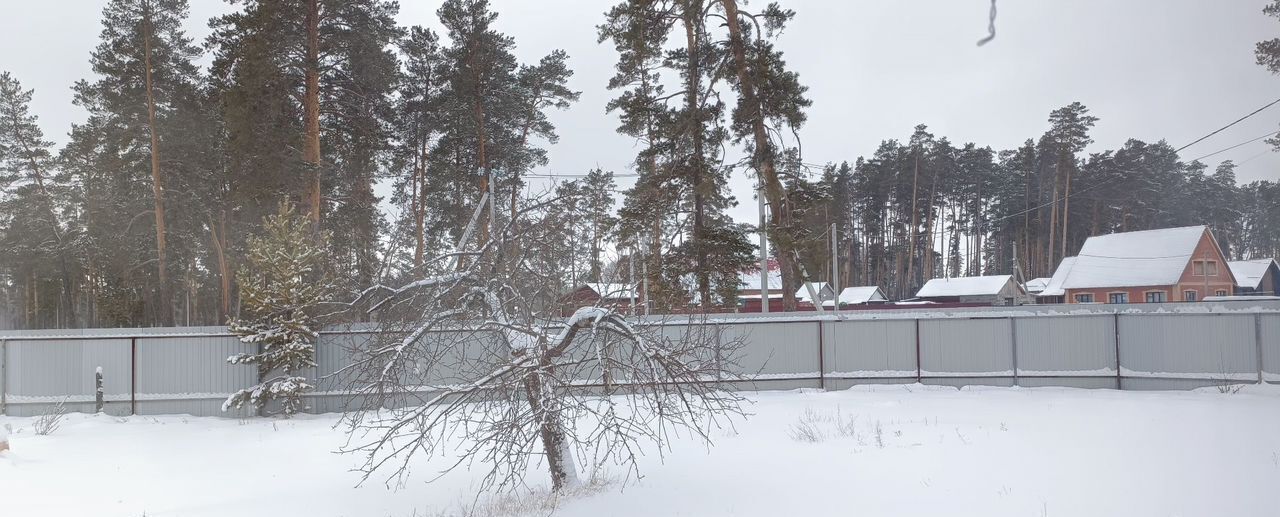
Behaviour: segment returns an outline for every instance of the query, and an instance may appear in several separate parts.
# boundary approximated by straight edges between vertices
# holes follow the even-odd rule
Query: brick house
[[[618,283],[584,283],[573,289],[561,298],[561,312],[565,315],[571,314],[579,308],[586,306],[604,306],[616,311],[630,311],[633,300],[637,308],[644,308],[644,293],[640,286]]]
[[[1064,303],[1154,303],[1201,300],[1206,296],[1225,296],[1234,293],[1236,281],[1211,231],[1204,225],[1120,233],[1089,237],[1077,256],[1064,258],[1040,297],[1041,301],[1057,299]]]

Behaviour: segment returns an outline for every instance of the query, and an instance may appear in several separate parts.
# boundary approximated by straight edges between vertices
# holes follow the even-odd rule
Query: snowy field
[[[644,459],[644,479],[624,485],[615,480],[555,501],[555,516],[741,515],[980,516],[1251,516],[1280,514],[1280,387],[1247,387],[1240,392],[1128,392],[1063,389],[954,389],[915,385],[863,387],[841,392],[770,392],[750,394],[752,416],[735,430],[722,430],[710,450],[692,441],[677,443],[663,461],[654,453]],[[398,490],[387,490],[379,479],[357,487],[356,458],[333,453],[344,441],[332,415],[246,420],[174,416],[118,418],[69,414],[54,435],[36,436],[30,430],[32,419],[0,418],[14,428],[11,451],[0,454],[0,516],[337,516],[368,517],[472,514],[548,514],[549,499],[535,495],[475,498],[471,486],[480,473],[459,471],[430,484],[425,482],[446,459],[427,459],[415,465],[415,477]],[[529,478],[538,487],[548,482],[541,470]]]

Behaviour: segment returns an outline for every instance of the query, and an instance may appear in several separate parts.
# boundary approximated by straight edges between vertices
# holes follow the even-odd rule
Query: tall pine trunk
[[[150,0],[144,0],[143,7],[144,76],[150,141],[150,161],[153,186],[155,230],[155,236],[157,251],[159,287],[158,291],[159,299],[155,305],[161,326],[171,326],[173,322],[173,309],[170,298],[167,266],[165,212],[163,179],[160,167],[160,147],[152,73],[152,51],[151,42],[153,31]]]
[[[777,174],[775,158],[765,125],[764,116],[753,78],[748,69],[745,44],[740,25],[739,13],[735,0],[721,0],[724,10],[729,31],[733,62],[739,81],[739,91],[750,120],[755,151],[753,161],[763,185],[774,228],[774,242],[781,271],[784,311],[796,310],[797,260],[795,243],[783,233],[790,223],[790,208],[785,198],[785,192]]]
[[[307,182],[304,191],[304,199],[314,231],[319,231],[321,218],[321,186],[320,169],[321,159],[319,109],[319,0],[306,0],[305,30],[306,36],[304,74],[304,100],[303,104],[304,126],[303,160],[309,167]]]
[[[688,117],[686,124],[692,143],[692,159],[690,163],[691,184],[693,185],[693,214],[692,237],[694,249],[695,274],[699,296],[703,307],[708,307],[711,303],[710,277],[707,265],[708,259],[708,252],[705,241],[706,177],[702,119],[699,98],[701,87],[701,70],[699,66],[700,52],[700,38],[701,2],[689,0],[686,3],[682,18],[686,36],[687,54],[685,98]]]

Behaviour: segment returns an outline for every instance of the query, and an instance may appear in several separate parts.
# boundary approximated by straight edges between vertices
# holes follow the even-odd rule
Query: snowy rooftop
[[[605,299],[629,299],[633,294],[634,287],[630,284],[618,283],[585,283],[584,286],[592,290]]]
[[[761,281],[761,276],[758,269],[753,271],[739,272],[740,289],[747,291],[756,291],[758,297]],[[767,273],[768,288],[773,296],[773,291],[778,291],[778,296],[781,296],[782,280],[780,271],[775,269],[770,269]]]
[[[1038,293],[1044,290],[1047,286],[1050,280],[1048,277],[1040,277],[1042,278],[1037,278],[1027,281],[1024,287],[1028,293]]]
[[[841,304],[862,304],[874,301],[887,301],[887,299],[881,291],[878,286],[858,286],[856,287],[849,287],[842,290],[838,297]],[[822,304],[825,306],[834,306],[833,302],[829,301]]]
[[[952,278],[938,278],[929,280],[919,291],[915,296],[919,298],[992,295],[997,294],[1011,281],[1011,275],[995,275],[991,276],[962,277]]]
[[[1064,274],[1060,287],[1067,289],[1105,287],[1130,287],[1174,284],[1178,282],[1206,228],[1204,225],[1120,233],[1090,237],[1085,242],[1076,258],[1069,266],[1067,271],[1055,271],[1054,278]]]
[[[827,282],[810,282],[814,290],[818,295],[820,299],[827,299],[830,295],[824,295],[823,291],[826,290],[830,291],[831,288]],[[802,283],[799,289],[796,291],[795,296],[799,301],[809,302],[813,301],[810,298],[808,288]]]
[[[1268,269],[1276,260],[1269,258],[1262,259],[1228,262],[1228,266],[1236,280],[1238,286],[1244,288],[1257,289],[1264,276]]]
[[[1073,268],[1077,257],[1066,257],[1062,260],[1047,284],[1038,294],[1038,296],[1064,296],[1065,292],[1063,284]]]

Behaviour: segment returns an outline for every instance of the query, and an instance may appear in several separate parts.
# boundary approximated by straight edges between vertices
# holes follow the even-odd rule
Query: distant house
[[[1018,305],[1024,303],[1027,298],[1026,291],[1013,279],[1012,275],[985,276],[930,279],[917,293],[916,300],[943,303],[976,303],[994,305]]]
[[[844,307],[856,305],[881,304],[887,303],[888,299],[883,292],[878,286],[859,286],[842,289],[838,297],[840,307]],[[823,308],[833,308],[837,300],[828,300],[823,302]]]
[[[1263,259],[1228,262],[1228,267],[1236,280],[1235,295],[1277,295],[1280,291],[1280,266],[1275,259]]]
[[[762,307],[761,294],[761,272],[758,267],[754,269],[739,272],[739,292],[738,297],[740,311],[747,312],[760,312]],[[781,312],[783,308],[783,300],[781,270],[776,260],[769,260],[767,269],[764,273],[764,277],[767,281],[769,310],[775,312]]]
[[[836,294],[830,284],[826,282],[810,282],[820,301],[826,306],[827,302],[834,300]],[[796,291],[795,296],[798,302],[812,304],[814,303],[809,294],[809,288],[802,284],[801,287]]]
[[[1053,300],[1069,303],[1152,303],[1201,300],[1206,296],[1226,296],[1234,292],[1236,281],[1211,231],[1205,225],[1120,233],[1089,237],[1077,256],[1064,258],[1045,289],[1039,295],[1042,301]]]
[[[1047,286],[1051,278],[1041,277],[1043,278],[1036,278],[1028,281],[1024,284],[1024,288],[1029,295],[1034,296],[1038,296]]]
[[[642,290],[632,284],[616,283],[584,283],[572,290],[562,298],[562,310],[571,313],[580,307],[597,305],[610,307],[616,310],[628,310],[633,302],[638,307],[643,306],[644,302]]]

